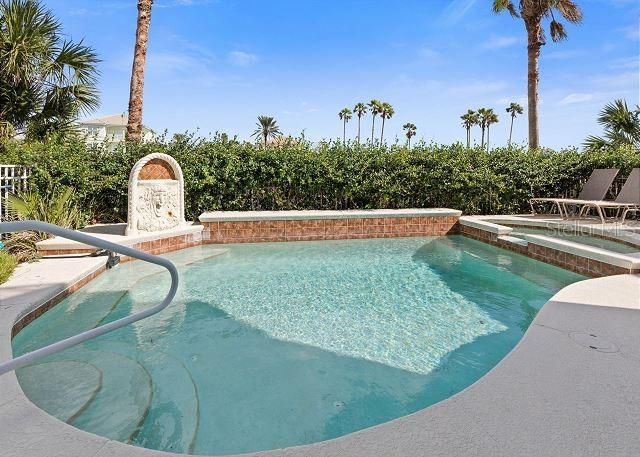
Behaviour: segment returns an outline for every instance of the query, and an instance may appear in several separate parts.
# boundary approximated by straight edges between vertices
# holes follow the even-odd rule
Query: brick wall
[[[457,216],[434,216],[432,217],[396,217],[294,220],[281,220],[204,222],[203,243],[207,244],[216,243],[233,243],[320,240],[405,237],[424,236],[441,236],[457,232]]]
[[[202,233],[193,233],[149,241],[132,244],[130,247],[155,255],[161,254],[191,247],[197,246],[202,244]],[[85,255],[96,251],[95,247],[90,249],[54,250],[43,250],[39,253],[45,256],[54,256],[75,254],[79,255],[83,254]],[[131,260],[126,256],[122,256],[122,261],[126,261]]]

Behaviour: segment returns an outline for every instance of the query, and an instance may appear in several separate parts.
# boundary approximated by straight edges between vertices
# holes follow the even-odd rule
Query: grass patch
[[[7,281],[13,272],[17,264],[17,260],[11,255],[4,251],[0,251],[0,285]]]

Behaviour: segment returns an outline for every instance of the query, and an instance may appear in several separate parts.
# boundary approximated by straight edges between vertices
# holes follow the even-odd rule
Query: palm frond
[[[65,125],[75,120],[81,114],[87,114],[96,109],[99,103],[97,83],[99,74],[97,68],[99,60],[95,51],[81,42],[77,43],[64,39],[61,26],[52,13],[38,0],[0,0],[0,119],[11,123],[18,132],[49,132],[48,126]]]
[[[550,23],[550,34],[553,41],[556,42],[561,41],[567,39],[568,36],[565,29],[564,25],[556,20],[552,20]]]
[[[580,23],[583,18],[583,14],[581,8],[572,0],[555,0],[553,6],[560,12],[564,19],[572,23]]]
[[[492,8],[495,13],[499,13],[503,11],[508,11],[511,16],[516,17],[521,17],[517,9],[513,3],[509,0],[494,0]]]

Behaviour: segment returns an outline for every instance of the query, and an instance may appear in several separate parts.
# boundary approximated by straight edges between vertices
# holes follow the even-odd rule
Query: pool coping
[[[203,223],[210,222],[232,222],[255,221],[294,220],[321,220],[332,219],[336,220],[349,219],[394,218],[433,217],[461,216],[462,211],[445,208],[410,208],[408,209],[379,209],[357,210],[296,210],[274,211],[224,211],[206,212],[199,216],[199,221]]]
[[[516,347],[487,374],[463,391],[437,404],[401,418],[328,441],[289,448],[243,455],[278,457],[308,456],[437,455],[459,456],[530,455],[640,455],[640,436],[636,433],[640,419],[640,331],[640,275],[620,275],[581,281],[567,286],[546,303]],[[47,414],[29,401],[21,390],[13,372],[0,377],[0,438],[3,454],[30,457],[66,456],[110,456],[155,457],[180,455],[131,446],[76,429]],[[74,263],[69,259],[56,259],[67,263],[66,278],[39,289],[29,302],[0,301],[0,355],[4,361],[10,356],[12,328],[18,317],[64,290],[69,290],[101,269],[101,264],[93,258],[90,262]],[[593,350],[584,346],[584,335],[599,335],[604,347]],[[60,278],[64,276],[64,269],[55,267]]]

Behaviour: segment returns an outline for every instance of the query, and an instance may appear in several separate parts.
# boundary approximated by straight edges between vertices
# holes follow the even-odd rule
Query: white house
[[[125,140],[125,136],[128,118],[127,114],[115,114],[98,118],[85,120],[78,122],[78,129],[85,138],[86,143],[90,145],[101,144],[105,142],[113,146]],[[143,125],[142,141],[148,141],[153,139],[154,133],[151,129]]]

